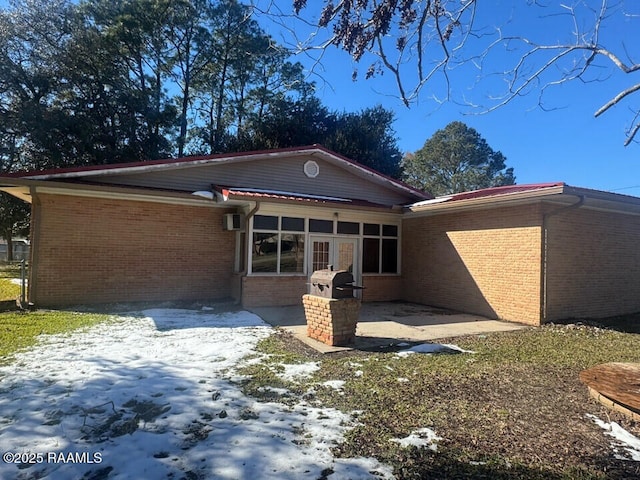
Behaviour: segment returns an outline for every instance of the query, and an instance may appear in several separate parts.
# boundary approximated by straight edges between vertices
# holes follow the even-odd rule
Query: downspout
[[[260,202],[256,201],[255,207],[245,216],[244,228],[245,234],[245,238],[246,242],[244,252],[241,252],[241,254],[245,255],[245,266],[244,270],[240,272],[240,292],[239,290],[240,303],[242,306],[243,302],[243,278],[247,275],[250,259],[248,255],[249,245],[252,240],[249,237],[249,230],[250,220],[256,215],[260,208]]]
[[[585,199],[585,195],[578,195],[579,200],[576,203],[562,207],[547,213],[543,213],[542,222],[542,233],[541,264],[541,308],[540,315],[542,324],[547,323],[548,313],[547,311],[548,303],[547,297],[548,293],[547,289],[548,285],[548,281],[547,277],[548,273],[548,219],[553,216],[566,212],[570,210],[577,209],[583,206]]]
[[[30,186],[31,205],[30,232],[30,240],[29,267],[28,280],[27,301],[29,305],[34,305],[37,297],[35,293],[38,285],[36,272],[39,266],[39,256],[41,224],[41,203],[35,186]]]

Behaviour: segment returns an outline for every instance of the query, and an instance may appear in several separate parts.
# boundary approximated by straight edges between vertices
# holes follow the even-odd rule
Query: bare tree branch
[[[597,117],[606,111],[610,108],[618,103],[624,98],[633,93],[640,91],[640,84],[637,84],[621,92],[599,109],[595,112],[594,116]]]
[[[573,0],[567,3],[531,0],[523,7],[531,11],[529,25],[536,20],[541,24],[524,31],[507,7],[497,7],[471,0],[349,0],[310,2],[303,0],[291,0],[300,15],[286,15],[276,9],[273,0],[252,0],[256,3],[268,3],[261,11],[280,17],[276,22],[296,40],[291,51],[314,58],[313,69],[321,67],[322,52],[333,46],[346,51],[356,64],[365,60],[367,54],[378,58],[367,70],[366,79],[385,69],[392,74],[396,85],[397,97],[408,107],[417,102],[423,89],[428,84],[430,96],[437,102],[456,100],[481,114],[494,111],[534,91],[538,91],[538,106],[546,110],[551,108],[542,102],[546,92],[555,87],[574,81],[608,83],[616,70],[630,76],[640,71],[640,44],[636,39],[640,14],[632,14],[624,8],[638,9],[633,0]],[[596,111],[596,117],[639,91],[634,85],[624,89]],[[459,79],[470,80],[475,86],[470,98],[452,90],[454,69]],[[640,107],[633,107],[631,125],[626,131],[628,145],[639,131]],[[495,83],[488,89],[480,88],[497,75],[507,79],[504,90],[495,93]],[[478,7],[486,15],[485,25],[477,25]],[[621,38],[617,29],[622,25],[630,39]],[[479,70],[475,77],[469,71],[474,66]],[[503,68],[496,68],[497,62],[502,62]],[[479,98],[480,93],[485,94],[485,100]]]

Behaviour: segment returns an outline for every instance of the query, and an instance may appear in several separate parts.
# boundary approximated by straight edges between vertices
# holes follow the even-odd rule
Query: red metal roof
[[[87,173],[101,171],[115,171],[121,169],[159,165],[170,165],[201,161],[206,160],[212,160],[264,154],[281,153],[318,149],[327,150],[318,145],[309,146],[294,147],[270,150],[263,150],[243,152],[224,153],[198,156],[192,156],[177,158],[170,158],[99,165],[80,166],[60,168],[54,168],[45,170],[23,171],[4,174],[1,176],[10,177],[21,177],[59,175],[73,173]]]
[[[390,206],[375,203],[357,199],[342,198],[318,195],[304,194],[289,192],[246,188],[234,187],[214,186],[214,190],[223,197],[226,202],[229,198],[238,199],[245,199],[250,200],[263,199],[282,200],[295,202],[318,203],[325,203],[338,204],[352,206],[368,207],[389,209]]]

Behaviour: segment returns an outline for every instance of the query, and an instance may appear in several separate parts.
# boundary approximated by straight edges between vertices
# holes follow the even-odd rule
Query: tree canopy
[[[498,186],[515,184],[514,170],[505,166],[506,159],[501,152],[493,150],[477,131],[456,120],[437,132],[426,141],[423,147],[414,153],[406,155],[403,160],[404,180],[409,184],[438,196]]]
[[[307,79],[301,64],[290,60],[292,54],[265,31],[253,15],[251,7],[234,0],[16,0],[0,10],[0,172],[148,160],[166,157],[297,146],[321,143],[345,156],[390,175],[399,175],[400,152],[393,127],[393,113],[379,106],[356,112],[334,112],[325,107],[315,93],[315,85]],[[20,222],[14,220],[16,208],[2,195],[0,202],[4,236],[10,227],[16,232]]]
[[[291,55],[259,25],[250,7],[235,0],[45,0],[16,0],[0,12],[0,159],[4,172],[21,168],[41,168],[136,161],[178,156],[323,143],[356,161],[397,174],[400,155],[393,130],[393,114],[379,106],[359,112],[330,112],[315,95],[315,85],[306,79],[302,64],[288,60]],[[358,129],[362,126],[373,129],[365,144]]]

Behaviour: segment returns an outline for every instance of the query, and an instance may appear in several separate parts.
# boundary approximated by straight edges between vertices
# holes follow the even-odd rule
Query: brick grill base
[[[303,298],[303,302],[307,324],[307,336],[311,338],[332,346],[343,346],[351,344],[355,341],[355,334],[360,308],[360,300],[356,298],[338,299],[331,299],[305,294]]]

